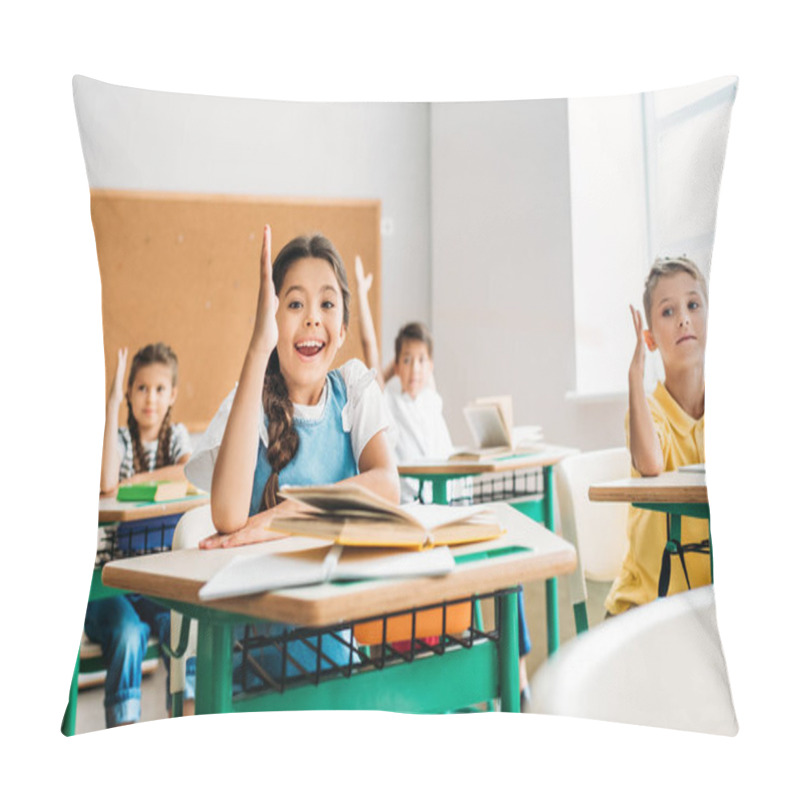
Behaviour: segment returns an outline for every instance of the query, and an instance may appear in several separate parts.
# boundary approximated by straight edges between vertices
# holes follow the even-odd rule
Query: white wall
[[[90,187],[100,188],[291,196],[379,198],[392,230],[382,240],[383,359],[392,356],[394,335],[402,324],[416,318],[430,324],[434,333],[437,384],[445,400],[445,414],[456,442],[470,441],[461,410],[470,399],[485,394],[512,393],[518,423],[542,423],[548,440],[588,448],[621,444],[624,401],[580,405],[565,401],[566,393],[575,388],[567,106],[560,100],[481,103],[310,103],[206,97],[123,88],[84,78],[75,78],[74,92]]]
[[[569,153],[567,104],[564,100],[434,104],[432,111],[432,145],[433,321],[437,383],[445,399],[445,413],[455,441],[470,441],[460,408],[474,397],[508,392],[513,395],[515,423],[542,425],[547,440],[587,449],[624,444],[625,398],[597,403],[566,402],[565,395],[575,388]]]
[[[94,188],[280,196],[380,198],[384,222],[390,221],[393,231],[382,236],[383,357],[393,354],[393,338],[398,328],[410,317],[430,320],[430,251],[429,104],[421,103],[308,103],[199,96],[124,88],[77,76],[74,82],[75,101],[90,186]]]

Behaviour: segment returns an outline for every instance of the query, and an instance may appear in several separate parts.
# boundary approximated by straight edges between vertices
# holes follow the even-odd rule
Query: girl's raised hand
[[[629,305],[636,335],[636,344],[629,371],[629,376],[640,381],[644,381],[644,376],[647,347],[645,342],[643,322],[641,312]]]
[[[110,399],[116,401],[118,405],[121,404],[124,397],[124,382],[127,364],[128,350],[125,346],[118,350],[117,366],[114,379],[111,390]]]
[[[271,244],[271,230],[268,224],[264,228],[260,264],[260,280],[257,311],[253,336],[253,341],[258,347],[264,348],[269,355],[277,344],[278,334],[276,315],[279,301],[275,293],[272,275]]]
[[[372,285],[373,280],[373,276],[371,273],[365,276],[362,262],[360,256],[356,255],[355,262],[355,271],[357,288],[359,292],[366,296]]]
[[[233,547],[284,538],[286,534],[268,530],[270,520],[280,511],[280,505],[273,508],[250,517],[244,527],[239,530],[229,534],[223,534],[217,533],[199,542],[200,549],[212,549]]]

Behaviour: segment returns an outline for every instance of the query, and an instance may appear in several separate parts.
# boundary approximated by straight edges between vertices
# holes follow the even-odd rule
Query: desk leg
[[[70,688],[68,704],[63,717],[61,729],[62,734],[66,736],[72,736],[75,734],[79,671],[80,659],[80,651],[77,656],[71,683]]]
[[[196,683],[196,714],[225,713],[232,710],[232,660],[233,638],[231,625],[210,622],[200,619],[198,625]]]
[[[518,713],[520,709],[519,664],[519,645],[517,599],[517,593],[508,593],[500,596],[499,601],[500,633],[499,648],[499,667],[501,710]]]
[[[558,598],[557,579],[554,577],[546,580],[545,588],[546,596],[548,654],[552,655],[558,649],[560,639],[558,605]],[[554,485],[553,466],[544,466],[543,471],[543,479],[544,483],[543,492],[544,496],[543,507],[543,522],[546,528],[552,532],[555,532]]]
[[[435,477],[431,478],[432,488],[432,496],[433,504],[443,505],[447,505],[448,502],[447,493],[448,480]]]

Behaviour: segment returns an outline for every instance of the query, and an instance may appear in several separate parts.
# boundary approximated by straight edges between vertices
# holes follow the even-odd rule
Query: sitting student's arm
[[[262,413],[262,397],[264,378],[269,357],[277,344],[278,334],[276,318],[278,303],[272,279],[271,248],[271,233],[268,225],[264,228],[260,266],[260,284],[256,317],[252,336],[245,357],[236,394],[234,398],[214,468],[211,489],[211,507],[213,524],[220,533],[231,533],[241,529],[247,524],[259,441],[259,425]]]
[[[108,397],[103,442],[100,488],[100,493],[107,493],[115,489],[119,482],[119,473],[121,461],[118,446],[118,423],[119,409],[124,397],[124,379],[128,353],[127,348],[121,348],[118,352],[117,367],[114,380]]]
[[[359,308],[361,341],[367,367],[375,370],[377,380],[381,390],[394,372],[394,365],[390,364],[385,371],[381,369],[376,333],[368,299],[368,293],[373,281],[373,275],[371,274],[365,276],[361,259],[357,254],[355,261],[356,284],[357,288],[356,294]]]
[[[120,485],[125,485],[142,483],[154,481],[167,481],[171,480],[178,481],[187,480],[184,470],[184,465],[190,460],[190,453],[185,453],[175,464],[166,466],[147,472],[141,472],[134,475],[127,479],[120,481]]]
[[[364,448],[358,462],[360,474],[339,482],[343,484],[356,483],[367,488],[393,503],[398,503],[400,495],[398,475],[391,450],[384,430],[374,435]],[[237,530],[230,532],[220,532],[199,542],[200,549],[212,549],[233,547],[276,539],[284,538],[285,534],[269,530],[269,522],[276,517],[283,515],[290,515],[304,508],[303,504],[287,499],[272,508],[252,516]]]
[[[358,464],[359,474],[340,482],[344,484],[358,484],[379,495],[391,503],[399,503],[400,497],[400,489],[398,473],[394,456],[385,429],[374,435],[364,447],[359,458]]]
[[[630,306],[637,338],[635,350],[629,370],[629,436],[631,457],[634,468],[643,476],[657,476],[664,470],[664,459],[653,418],[648,404],[644,387],[644,375],[646,347],[641,313]]]

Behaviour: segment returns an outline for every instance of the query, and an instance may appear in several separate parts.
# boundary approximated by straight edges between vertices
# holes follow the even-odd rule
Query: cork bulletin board
[[[370,292],[371,309],[380,342],[380,200],[318,200],[239,196],[92,190],[91,209],[101,275],[104,342],[107,393],[113,379],[118,348],[128,346],[130,362],[134,352],[149,342],[164,341],[173,348],[179,359],[179,391],[172,417],[194,431],[204,430],[222,400],[236,383],[253,325],[257,299],[262,228],[265,223],[271,224],[273,259],[287,241],[302,233],[321,232],[332,240],[344,260],[352,295],[349,334],[335,361],[336,366],[353,357],[363,358],[359,332],[360,322],[355,295],[354,256],[361,255],[366,271],[375,274]],[[120,425],[126,424],[127,406],[122,403]]]

